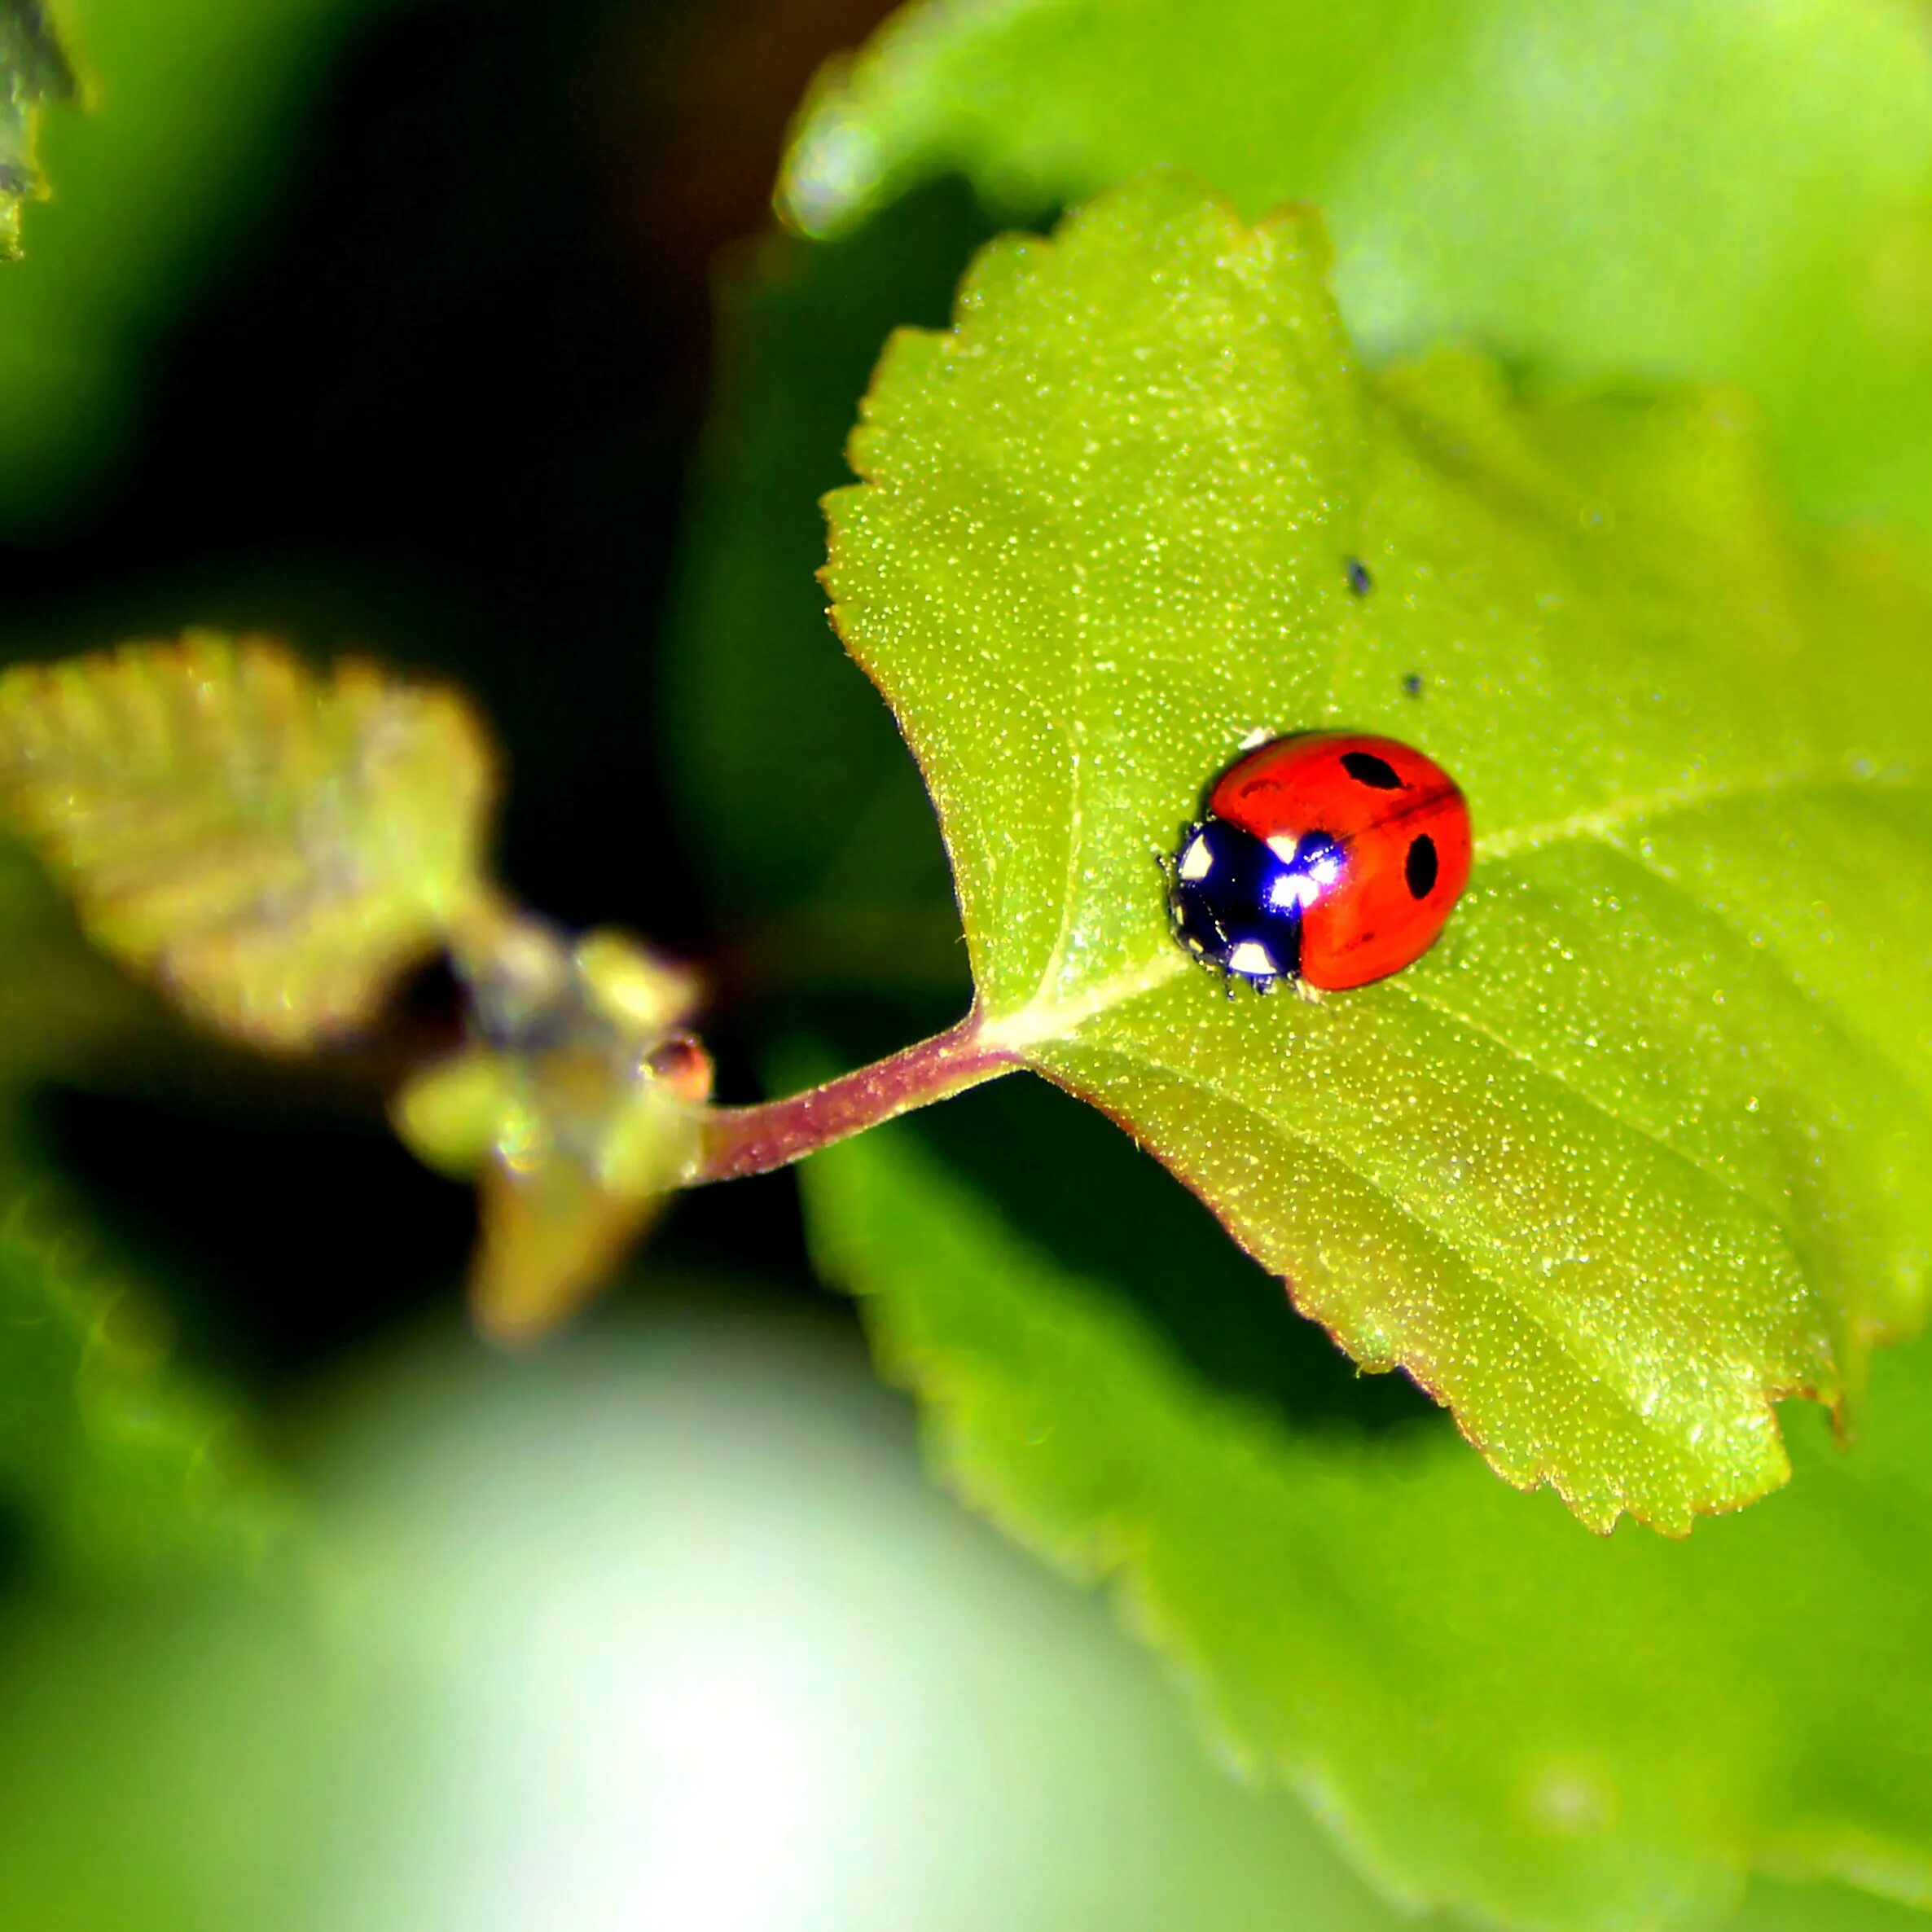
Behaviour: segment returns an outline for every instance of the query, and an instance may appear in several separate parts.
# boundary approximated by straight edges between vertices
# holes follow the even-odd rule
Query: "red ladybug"
[[[1284,979],[1323,990],[1351,989],[1390,976],[1412,963],[1434,942],[1467,881],[1473,851],[1469,810],[1456,782],[1423,753],[1391,739],[1355,733],[1312,732],[1273,740],[1249,752],[1214,782],[1204,819],[1188,828],[1172,863],[1170,907],[1178,937],[1203,962],[1270,992]]]

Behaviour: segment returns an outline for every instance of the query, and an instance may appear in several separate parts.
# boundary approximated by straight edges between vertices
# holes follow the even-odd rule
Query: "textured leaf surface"
[[[36,160],[39,113],[43,103],[68,99],[74,90],[73,77],[39,0],[0,0],[0,254],[13,254],[19,246],[21,203],[44,190]]]
[[[90,938],[128,965],[154,973],[189,1012],[214,1028],[261,1046],[294,1047],[364,1022],[397,973],[437,945],[451,920],[476,892],[493,779],[491,750],[468,706],[448,690],[408,683],[351,662],[324,678],[268,641],[191,634],[178,644],[141,645],[50,667],[24,666],[0,677],[0,817],[44,856],[73,894]]]
[[[886,1128],[816,1158],[804,1169],[809,1223],[826,1273],[870,1298],[874,1341],[889,1371],[922,1394],[950,1479],[1052,1561],[1085,1579],[1117,1579],[1133,1621],[1175,1656],[1213,1723],[1248,1768],[1299,1788],[1394,1895],[1522,1926],[1690,1926],[1723,1919],[1750,1868],[1839,1877],[1907,1900],[1932,1896],[1932,1788],[1922,1744],[1931,1721],[1922,1657],[1932,1622],[1932,1360],[1923,1345],[1882,1359],[1872,1428],[1855,1456],[1835,1449],[1820,1417],[1793,1431],[1800,1477],[1788,1493],[1679,1543],[1623,1532],[1604,1542],[1579,1535],[1546,1499],[1523,1504],[1493,1484],[1443,1431],[1337,1434],[1218,1394],[1132,1312],[1117,1279],[1082,1276],[1016,1232],[991,1203],[933,1160],[909,1124]],[[1794,1922],[1838,1924],[1816,1900]]]
[[[1078,213],[1052,241],[1009,238],[975,264],[951,334],[895,336],[850,449],[863,485],[830,498],[835,619],[893,705],[938,802],[988,1034],[1117,1117],[1183,1177],[1366,1367],[1407,1366],[1512,1482],[1551,1481],[1592,1525],[1627,1509],[1667,1530],[1760,1495],[1787,1473],[1772,1399],[1855,1395],[1868,1344],[1916,1323],[1927,1218],[1932,822],[1916,766],[1932,707],[1925,604],[1877,559],[1811,557],[1780,529],[1724,402],[1517,401],[1482,363],[1444,358],[1371,384],[1350,368],[1313,221],[1292,213],[1248,230],[1223,203],[1158,177]],[[1478,828],[1476,878],[1442,944],[1397,980],[1326,1003],[1229,1001],[1171,941],[1154,859],[1246,735],[1331,723],[1412,738],[1463,782]],[[1350,558],[1367,560],[1376,589],[1350,594]]]
[[[1762,400],[1791,487],[1822,511],[1882,513],[1932,531],[1932,33],[1911,0],[1773,0],[1745,7],[1708,0],[1632,8],[1618,0],[1445,0],[1425,7],[1373,0],[1335,7],[1280,0],[922,0],[900,11],[858,59],[829,68],[802,123],[781,185],[781,204],[808,233],[845,229],[927,178],[956,169],[1009,215],[1037,216],[1161,162],[1183,165],[1227,192],[1250,217],[1293,199],[1322,205],[1337,238],[1342,311],[1372,353],[1470,336],[1565,371],[1736,380]]]

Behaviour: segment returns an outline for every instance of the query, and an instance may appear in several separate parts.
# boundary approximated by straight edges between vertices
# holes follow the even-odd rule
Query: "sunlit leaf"
[[[1921,1903],[1932,1890],[1932,1780],[1923,1745],[1932,1717],[1923,1662],[1932,1569],[1932,1359],[1922,1344],[1880,1359],[1868,1436],[1847,1455],[1815,1416],[1791,1433],[1799,1477],[1787,1493],[1678,1543],[1624,1530],[1605,1541],[1580,1535],[1547,1499],[1519,1500],[1491,1482],[1444,1430],[1335,1433],[1221,1394],[1163,1346],[1108,1276],[1082,1276],[1015,1232],[995,1206],[922,1151],[908,1122],[819,1156],[802,1170],[814,1248],[827,1275],[864,1296],[882,1363],[925,1401],[939,1461],[957,1489],[1076,1577],[1117,1581],[1133,1624],[1173,1656],[1213,1728],[1245,1767],[1300,1789],[1393,1896],[1515,1926],[1689,1926],[1725,1921],[1750,1870],[1827,1875]],[[1838,1925],[1819,1900],[1792,1922]]]
[[[1927,603],[1879,558],[1813,556],[1781,529],[1727,400],[1517,399],[1483,363],[1447,357],[1370,382],[1350,366],[1313,218],[1291,213],[1249,230],[1222,202],[1157,177],[1078,213],[1052,241],[1009,238],[976,263],[951,334],[895,336],[851,447],[863,484],[830,498],[835,620],[911,740],[941,814],[977,985],[983,1037],[1104,1108],[1188,1182],[1365,1367],[1406,1366],[1513,1482],[1552,1482],[1587,1522],[1606,1527],[1623,1508],[1667,1530],[1764,1493],[1787,1474],[1773,1400],[1855,1396],[1869,1344],[1917,1324],[1929,1219],[1932,815],[1917,778],[1932,700]],[[1323,1003],[1227,999],[1175,945],[1155,859],[1245,736],[1335,722],[1411,738],[1459,776],[1478,827],[1477,876],[1442,945],[1396,980]],[[1373,592],[1350,591],[1349,560],[1368,563]]]
[[[0,0],[0,255],[11,255],[19,249],[21,204],[45,190],[37,163],[37,143],[40,109],[45,103],[68,99],[74,91],[73,75],[47,20],[42,0]]]
[[[1734,380],[1762,401],[1787,483],[1808,506],[1837,515],[1881,513],[1932,532],[1932,46],[1922,8],[1895,0],[1778,0],[1744,7],[1711,0],[1631,7],[1621,0],[1443,0],[1427,7],[1370,0],[914,0],[856,57],[829,66],[801,123],[780,187],[780,204],[806,233],[841,232],[921,182],[956,170],[1008,214],[1034,218],[1158,163],[1182,165],[1224,190],[1250,218],[1293,199],[1316,203],[1330,216],[1343,314],[1373,355],[1467,337],[1565,372]]]
[[[114,956],[158,981],[198,1021],[242,1040],[275,1048],[300,1046],[365,1024],[399,972],[434,949],[476,892],[494,782],[491,752],[480,724],[457,695],[349,661],[323,675],[274,643],[195,633],[175,643],[146,645],[0,676],[0,819],[39,851],[76,899],[90,937]]]

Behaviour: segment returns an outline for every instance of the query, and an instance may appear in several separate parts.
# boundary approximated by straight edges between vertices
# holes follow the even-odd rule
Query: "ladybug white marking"
[[[1279,968],[1275,959],[1265,946],[1257,941],[1247,940],[1235,946],[1227,956],[1227,966],[1233,973],[1257,977],[1278,974]]]
[[[1272,910],[1285,912],[1296,908],[1305,910],[1315,902],[1321,892],[1321,881],[1308,875],[1284,873],[1270,881],[1267,889],[1267,903]]]
[[[1197,881],[1206,876],[1212,868],[1213,858],[1208,840],[1197,835],[1181,857],[1178,867],[1179,877],[1186,881]]]

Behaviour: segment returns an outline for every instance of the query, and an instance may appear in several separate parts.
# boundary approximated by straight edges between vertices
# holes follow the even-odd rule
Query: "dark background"
[[[652,722],[655,661],[678,531],[680,498],[705,411],[712,338],[711,261],[721,245],[764,228],[787,121],[819,60],[862,37],[888,10],[884,0],[770,0],[652,6],[632,0],[457,5],[420,0],[355,36],[322,93],[286,188],[170,344],[143,445],[97,512],[54,545],[0,550],[0,622],[77,650],[194,622],[282,633],[318,654],[349,648],[450,673],[476,693],[502,740],[510,773],[499,848],[507,881],[527,902],[571,924],[618,923],[703,961],[718,944],[668,810]],[[348,1099],[244,1075],[143,1093],[51,1091],[39,1107],[55,1153],[120,1237],[166,1277],[190,1355],[244,1383],[298,1384],[386,1326],[454,1306],[474,1221],[468,1192],[431,1176],[393,1140],[369,1091]],[[793,1188],[781,1178],[685,1201],[663,1240],[666,1276],[724,1263],[821,1300],[804,1271]],[[732,1012],[707,1025],[727,1082],[748,1082]]]
[[[761,280],[740,253],[723,340],[738,345],[729,433],[753,451],[749,479],[706,470],[700,454],[718,338],[720,252],[773,227],[768,200],[788,120],[819,63],[876,24],[883,0],[657,6],[582,0],[540,8],[417,0],[354,37],[313,108],[283,187],[169,342],[142,444],[99,507],[56,543],[0,555],[0,619],[48,651],[78,651],[195,623],[280,634],[318,656],[350,649],[446,674],[474,692],[503,743],[509,775],[498,850],[506,883],[528,906],[573,926],[620,924],[699,963],[714,992],[701,1023],[725,1100],[755,1098],[775,1043],[809,1037],[853,1065],[951,1022],[970,996],[931,819],[882,709],[819,626],[817,492],[841,480],[836,451],[880,342],[897,322],[942,323],[958,273],[993,224],[956,182],[921,191],[858,239]],[[470,1192],[424,1170],[389,1131],[378,1052],[283,1066],[187,1046],[158,1070],[46,1091],[36,1104],[42,1138],[99,1226],[158,1287],[188,1362],[252,1394],[273,1426],[367,1344],[406,1326],[457,1327],[474,1216]],[[1377,1427],[1434,1415],[1403,1377],[1362,1377],[1192,1200],[1099,1116],[1030,1079],[1013,1079],[922,1117],[949,1161],[1067,1265],[1117,1281],[1192,1365],[1222,1388],[1282,1403],[1299,1425]],[[819,819],[880,815],[836,780],[876,762],[888,781],[888,832],[938,969],[897,989],[872,974],[760,969],[762,886],[728,839],[706,849],[704,788],[757,783],[759,812],[812,792]],[[793,1179],[785,1174],[683,1196],[617,1296],[672,1296],[697,1281],[708,1306],[787,1305],[846,1328],[855,1318],[809,1271]],[[763,770],[771,709],[825,709],[826,766],[814,777]],[[389,1056],[454,1025],[452,989],[432,970],[402,1003]],[[682,520],[702,516],[711,593],[688,595]],[[829,902],[815,945],[851,950],[863,912]],[[748,613],[720,610],[718,573],[762,582]],[[790,437],[803,459],[760,476],[763,444]],[[716,687],[691,674],[709,641],[727,670]],[[704,733],[702,756],[679,757],[678,732]],[[729,755],[736,703],[749,753]],[[777,950],[800,968],[796,931]]]

